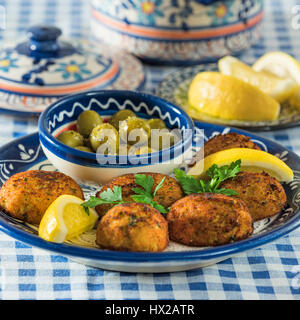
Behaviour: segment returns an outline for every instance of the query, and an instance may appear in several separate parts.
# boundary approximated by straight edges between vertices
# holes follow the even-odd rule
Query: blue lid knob
[[[56,27],[52,26],[34,26],[28,29],[28,36],[31,40],[38,41],[55,41],[62,33],[60,29]]]
[[[28,29],[28,34],[29,40],[18,45],[17,44],[16,50],[21,54],[38,58],[56,58],[64,56],[74,54],[75,50],[71,44],[64,42],[59,41],[58,38],[63,32],[58,28],[53,26],[45,26],[33,26]]]

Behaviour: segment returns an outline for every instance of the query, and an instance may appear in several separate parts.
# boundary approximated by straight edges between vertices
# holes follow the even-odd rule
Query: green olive
[[[129,145],[127,153],[129,154],[127,155],[138,155],[152,153],[153,151],[152,149],[147,146],[143,146],[139,147],[131,146]]]
[[[167,129],[163,129],[158,132],[152,132],[151,137],[151,139],[149,139],[149,146],[154,150],[161,150],[169,148],[174,145],[175,141],[177,142],[177,137],[175,137],[175,135]]]
[[[90,143],[92,147],[92,149],[96,152],[100,152],[102,151],[97,149],[103,145],[102,149],[103,148],[106,148],[103,153],[106,154],[116,154],[118,153],[119,143],[119,136],[118,132],[115,127],[110,124],[106,123],[104,123],[95,127],[92,131],[90,135]]]
[[[127,120],[130,117],[136,117],[135,113],[132,111],[128,109],[124,109],[117,112],[110,118],[109,123],[114,126],[118,131],[119,129],[119,122]]]
[[[166,128],[166,126],[163,120],[162,120],[158,118],[153,118],[146,121],[146,123],[150,126],[151,130],[154,129],[162,129]]]
[[[120,125],[119,131],[120,137],[123,141],[127,141],[128,144],[134,144],[143,145],[147,144],[151,133],[151,129],[150,127],[145,120],[135,117],[129,117],[126,121],[122,121]]]
[[[88,138],[84,138],[84,146],[90,149],[93,149],[90,142],[90,137],[86,137]]]
[[[77,128],[79,133],[85,137],[88,137],[90,134],[93,128],[103,123],[102,119],[99,114],[95,111],[91,110],[87,110],[87,111],[82,112],[79,116],[77,120]]]
[[[81,151],[89,152],[92,152],[93,154],[93,150],[88,147],[84,146],[79,146],[77,147],[74,148]]]
[[[70,147],[76,147],[81,146],[84,144],[84,140],[83,136],[79,133],[73,130],[68,130],[70,131],[65,131],[60,134],[57,138],[59,141]]]

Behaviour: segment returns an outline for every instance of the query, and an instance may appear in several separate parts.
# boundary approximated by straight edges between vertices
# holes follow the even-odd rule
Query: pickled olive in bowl
[[[78,131],[81,135],[85,137],[89,137],[89,136],[92,131],[94,127],[103,123],[102,119],[99,114],[95,111],[91,110],[87,110],[87,111],[82,112],[79,116],[77,120],[77,127]]]
[[[128,109],[124,109],[113,114],[109,119],[103,120],[101,116],[94,110],[88,110],[84,111],[78,116],[76,124],[77,131],[73,130],[64,131],[56,138],[63,143],[78,150],[87,152],[108,154],[115,155],[140,155],[159,151],[173,146],[178,140],[179,136],[174,135],[166,126],[165,122],[159,118],[154,118],[146,119],[138,117],[134,112]]]
[[[107,154],[107,153],[112,154],[116,154],[118,153],[119,143],[119,136],[118,132],[115,127],[108,123],[104,123],[99,125],[93,129],[90,135],[90,143],[92,147],[92,148],[95,152],[99,152],[98,148],[102,145],[104,145],[108,147],[108,149],[104,152],[102,153]]]
[[[90,148],[86,146],[79,146],[77,147],[74,148],[81,151],[89,152],[92,152],[93,154],[93,150]]]
[[[143,146],[137,147],[128,145],[127,152],[128,155],[140,155],[154,152],[157,150],[154,150],[147,146]]]
[[[144,145],[148,143],[148,139],[150,138],[151,134],[151,129],[150,127],[145,120],[135,117],[130,117],[126,120],[121,122],[120,123],[119,131],[120,137],[123,141],[127,141],[128,144],[135,144]]]
[[[112,115],[112,116],[109,121],[110,124],[114,126],[118,131],[119,129],[119,123],[126,120],[130,117],[136,117],[135,113],[133,111],[126,109],[122,110],[121,110]]]
[[[68,146],[74,148],[80,146],[81,146],[84,144],[84,140],[83,136],[79,133],[73,130],[69,130],[61,133],[57,138],[59,141]]]
[[[172,132],[165,128],[166,129],[156,130],[152,130],[151,134],[151,138],[149,140],[149,147],[154,150],[161,150],[172,147],[173,145],[179,141],[179,136],[176,135]]]
[[[146,123],[150,126],[151,130],[154,129],[162,129],[166,128],[166,126],[163,120],[162,120],[158,118],[153,118],[146,121]]]
[[[93,149],[90,142],[90,136],[86,137],[88,138],[84,138],[84,146],[92,150],[93,153]]]

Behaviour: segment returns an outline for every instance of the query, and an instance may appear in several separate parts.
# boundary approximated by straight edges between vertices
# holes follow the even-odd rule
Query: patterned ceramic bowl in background
[[[202,63],[216,60],[224,55],[237,54],[248,48],[259,39],[261,22],[263,17],[263,0],[227,0],[221,1],[209,0],[91,0],[91,30],[94,39],[118,46],[134,54],[147,62],[177,65]]]

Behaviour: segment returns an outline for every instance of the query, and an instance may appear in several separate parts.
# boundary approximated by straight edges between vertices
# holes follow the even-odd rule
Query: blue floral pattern
[[[71,77],[75,78],[74,79],[79,81],[83,79],[82,75],[85,74],[92,74],[92,72],[86,68],[86,63],[77,63],[73,60],[72,60],[68,63],[58,63],[59,67],[54,70],[57,72],[61,71],[63,79],[67,79]]]
[[[225,1],[219,1],[212,4],[211,3],[210,10],[206,14],[212,18],[212,24],[214,25],[218,25],[227,23],[230,18],[234,17],[234,15],[231,9],[235,1],[233,0],[229,0]]]
[[[241,19],[246,21],[251,11],[254,12],[260,11],[263,6],[262,0],[228,0],[224,1],[218,0],[117,0],[113,1],[109,0],[100,0],[97,10],[114,15],[129,24],[134,23],[139,23],[146,26],[158,26],[167,22],[176,27],[181,27],[186,30],[204,25],[205,26],[223,25],[229,23],[236,22]],[[133,9],[136,14],[130,15]]]
[[[133,5],[138,11],[140,22],[145,23],[149,23],[150,25],[154,25],[155,23],[155,18],[158,17],[163,17],[164,15],[163,11],[159,8],[163,2],[163,0],[142,0],[144,1],[134,0]]]
[[[18,65],[16,63],[18,59],[16,58],[12,58],[10,53],[8,52],[6,52],[4,57],[0,58],[0,70],[4,72],[9,72],[10,70],[10,68],[18,68]]]

